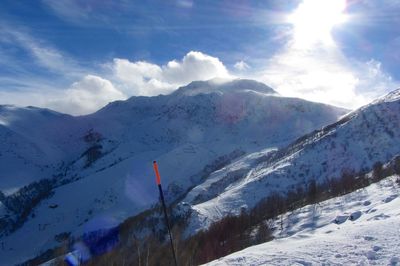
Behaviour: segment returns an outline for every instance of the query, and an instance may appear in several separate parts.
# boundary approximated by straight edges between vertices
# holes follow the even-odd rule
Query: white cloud
[[[346,106],[353,101],[354,95],[353,89],[357,82],[357,78],[344,68],[340,59],[340,55],[333,55],[332,50],[321,47],[311,50],[300,50],[289,46],[286,50],[274,56],[270,59],[262,77],[263,80],[276,89],[283,95],[306,98],[315,101],[329,102],[333,104],[337,104]]]
[[[95,111],[106,104],[111,101],[123,99],[132,96],[143,95],[148,96],[168,93],[175,89],[179,86],[184,85],[194,80],[205,80],[217,77],[229,77],[228,71],[219,59],[199,52],[192,51],[186,54],[181,61],[173,60],[162,66],[144,61],[140,61],[132,62],[126,59],[115,58],[108,66],[112,71],[111,75],[112,82],[98,76],[88,75],[78,82],[74,83],[69,89],[65,90],[63,98],[58,98],[47,103],[47,105],[57,110],[74,114],[86,114]]]
[[[240,61],[239,61],[234,64],[234,68],[240,71],[244,71],[250,69],[250,67],[247,63],[242,60]]]
[[[125,95],[114,87],[111,82],[98,76],[92,75],[87,75],[80,80],[74,83],[68,88],[64,90],[58,89],[34,89],[14,91],[0,91],[0,99],[4,100],[0,104],[16,104],[19,106],[25,106],[30,105],[49,108],[61,112],[76,115],[80,115],[92,113],[112,101],[126,99]]]
[[[73,85],[62,93],[62,98],[57,98],[49,100],[46,105],[58,111],[64,112],[77,115],[80,114],[87,114],[95,111],[112,101],[126,99],[126,97],[123,93],[116,89],[110,81],[94,75],[87,75],[81,80],[72,84]]]
[[[88,2],[86,5],[85,2],[79,3],[78,1],[70,0],[59,0],[55,1],[49,0],[42,0],[43,4],[48,7],[56,14],[61,18],[65,19],[67,21],[75,23],[80,22],[83,20],[87,20],[91,11],[91,8]]]
[[[359,82],[355,88],[355,92],[358,94],[362,94],[368,102],[391,91],[395,89],[399,86],[399,83],[393,79],[390,75],[383,70],[381,66],[381,62],[372,59],[367,62],[358,64],[358,72]]]
[[[153,64],[143,61],[132,62],[126,59],[115,58],[111,67],[114,82],[119,85],[118,86],[122,90],[130,96],[135,95],[152,95],[162,93],[169,90],[170,84],[165,84],[160,81],[160,77],[162,76],[162,69],[157,65]]]
[[[218,58],[210,56],[200,52],[192,51],[185,55],[181,62],[175,61],[171,61],[165,66],[163,66],[164,77],[167,82],[178,84],[183,84],[188,83],[194,80],[205,80],[210,79],[216,77],[229,77],[229,73],[223,64]]]
[[[149,96],[168,93],[174,90],[178,87],[186,84],[194,80],[207,80],[216,77],[230,77],[228,71],[219,59],[202,53],[192,51],[187,54],[180,60],[173,60],[164,65],[159,65],[143,61],[132,62],[126,59],[115,58],[112,63],[107,64],[107,69],[111,73],[105,73],[106,79],[97,75],[92,75],[80,76],[80,80],[72,84],[69,88],[65,89],[56,88],[50,89],[48,85],[44,87],[39,86],[24,88],[23,90],[5,91],[0,91],[1,104],[31,105],[50,108],[58,111],[76,115],[88,114],[97,110],[112,101],[124,99],[128,97],[142,95]]]
[[[186,8],[192,8],[194,4],[195,3],[191,0],[177,0],[177,2],[176,2],[179,7]]]
[[[11,44],[22,49],[30,55],[36,66],[44,68],[49,71],[65,76],[74,77],[81,76],[82,71],[85,71],[79,64],[69,56],[60,51],[44,41],[33,37],[29,32],[20,27],[4,24],[0,22],[0,43]],[[9,58],[8,63],[12,62],[11,58]]]
[[[375,60],[371,60],[367,62],[360,62],[347,58],[335,47],[319,46],[315,46],[311,49],[304,50],[295,48],[289,45],[285,50],[270,59],[266,68],[262,73],[260,79],[270,85],[277,90],[283,95],[303,98],[314,101],[327,103],[350,108],[355,108],[367,103],[387,92],[396,88],[396,84],[391,77],[381,69],[381,64]]]
[[[207,80],[216,77],[229,77],[230,75],[227,69],[219,59],[196,51],[191,51],[184,56],[181,61],[173,60],[164,65],[158,65],[143,61],[132,62],[126,59],[114,59],[111,67],[113,71],[114,75],[113,79],[124,92],[129,95],[156,95],[164,93],[168,93],[180,86],[189,83],[194,80]]]
[[[29,31],[21,27],[5,24],[0,21],[0,43],[13,46],[24,51],[23,55],[8,54],[0,51],[0,58],[4,59],[0,64],[14,74],[7,74],[0,77],[0,83],[2,87],[0,90],[0,104],[14,104],[22,106],[30,105],[51,108],[55,110],[72,114],[85,114],[96,110],[100,107],[112,100],[119,99],[124,95],[114,88],[110,81],[105,80],[95,76],[86,75],[89,70],[81,66],[76,60],[44,41],[36,38],[31,35]],[[36,70],[41,71],[45,70],[47,75],[36,74]],[[65,89],[66,85],[77,80],[81,80],[76,82],[69,88]],[[87,99],[87,103],[83,102]]]

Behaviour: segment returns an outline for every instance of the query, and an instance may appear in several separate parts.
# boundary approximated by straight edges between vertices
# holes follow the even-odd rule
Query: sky
[[[207,80],[215,77],[234,78],[250,78],[266,83],[284,96],[297,97],[353,109],[399,87],[400,81],[400,0],[269,0],[261,1],[239,0],[166,0],[131,1],[127,0],[1,0],[0,11],[0,104],[29,105],[44,107],[75,115],[87,114],[95,111],[112,101],[121,100],[140,95],[150,96],[168,93],[194,80]]]

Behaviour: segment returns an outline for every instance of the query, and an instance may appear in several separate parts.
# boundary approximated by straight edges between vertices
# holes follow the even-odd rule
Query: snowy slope
[[[188,231],[192,232],[208,226],[212,222],[228,214],[239,214],[242,208],[251,208],[259,201],[274,192],[286,194],[288,190],[294,190],[299,186],[306,186],[312,178],[321,183],[330,178],[340,177],[343,171],[347,170],[357,172],[370,170],[376,162],[386,162],[400,153],[400,101],[399,90],[386,96],[347,115],[338,122],[300,138],[292,144],[276,151],[268,151],[248,156],[210,175],[203,183],[192,189],[183,201],[192,207],[191,221]]]
[[[79,136],[85,131],[76,118],[68,115],[62,114],[46,109],[31,107],[20,108],[13,105],[0,106],[0,165],[2,170],[0,173],[0,191],[7,195],[30,183],[50,176],[56,172],[60,164],[65,160],[70,160],[72,156],[80,152],[79,146],[81,146]]]
[[[334,198],[318,204],[305,207],[283,215],[283,230],[277,229],[275,238],[273,241],[251,247],[206,264],[209,265],[400,265],[400,248],[399,244],[400,234],[400,186],[394,181],[400,177],[392,176],[380,182],[341,197]]]
[[[110,223],[116,224],[155,203],[158,198],[153,176],[151,162],[156,159],[159,163],[164,186],[167,190],[167,198],[172,199],[184,194],[188,188],[198,184],[209,169],[217,167],[221,160],[226,164],[245,152],[249,153],[268,147],[282,147],[296,138],[315,129],[332,122],[345,113],[343,109],[293,98],[280,97],[271,89],[263,84],[247,80],[218,82],[214,80],[192,83],[167,96],[147,97],[133,97],[125,101],[115,101],[92,115],[77,117],[66,116],[39,109],[8,110],[9,115],[3,115],[1,121],[6,130],[14,132],[16,144],[24,141],[40,148],[44,155],[50,156],[55,173],[49,170],[47,178],[57,174],[50,196],[41,200],[21,227],[14,232],[0,239],[6,246],[0,253],[3,263],[11,264],[28,259],[49,248],[59,244],[54,238],[58,234],[68,232],[75,236]],[[32,153],[25,150],[28,144],[18,149],[20,156],[28,162],[47,157],[38,154],[31,158]],[[30,119],[30,111],[38,114],[43,121]],[[0,164],[13,176],[2,157],[0,157]],[[23,173],[31,172],[31,168],[18,165]],[[8,213],[2,204],[0,210],[3,216]],[[9,147],[11,141],[4,141],[1,147]],[[24,249],[20,246],[22,239],[28,239],[24,243]],[[90,152],[96,156],[89,161]],[[10,189],[6,183],[2,190]],[[10,157],[9,162],[18,162]],[[44,116],[51,116],[48,121]]]

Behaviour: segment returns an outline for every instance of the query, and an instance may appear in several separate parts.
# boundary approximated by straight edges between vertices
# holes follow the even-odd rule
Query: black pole
[[[156,161],[153,161],[153,164],[156,175],[157,184],[159,189],[160,199],[162,204],[164,215],[166,227],[167,227],[169,235],[171,248],[174,261],[175,265],[176,266],[178,265],[177,262],[173,241],[171,230],[168,217],[167,210],[165,202],[162,188],[161,183],[161,179],[158,171],[158,167]]]

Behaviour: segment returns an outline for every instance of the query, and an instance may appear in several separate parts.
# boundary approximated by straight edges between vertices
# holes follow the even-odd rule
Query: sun
[[[333,27],[346,21],[347,17],[344,13],[346,6],[346,0],[304,0],[293,13],[289,16],[288,21],[294,26],[294,40],[297,46],[309,46],[316,43],[333,44],[333,41],[331,33]]]

